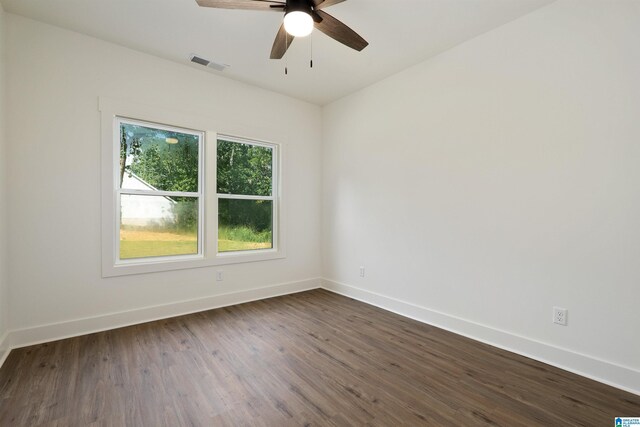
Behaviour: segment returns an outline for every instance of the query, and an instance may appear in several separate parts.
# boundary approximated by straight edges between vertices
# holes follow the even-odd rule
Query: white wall
[[[9,316],[9,290],[8,279],[7,246],[7,182],[6,178],[8,165],[6,152],[5,123],[4,117],[5,97],[5,15],[1,4],[0,7],[0,361],[6,350],[7,343],[3,339],[8,330]]]
[[[640,190],[640,2],[627,0],[609,1],[561,0],[328,106],[323,111],[323,260],[327,286],[371,300],[383,300],[404,307],[418,306],[452,324],[481,325],[506,332],[512,342],[502,345],[539,357],[546,345],[607,366],[602,372],[583,372],[640,392]],[[550,323],[554,304],[569,309],[569,324],[566,328]],[[545,358],[559,365],[560,350]],[[366,277],[359,277],[359,265],[366,266]],[[542,343],[526,351],[522,343]]]
[[[319,107],[88,37],[13,15],[7,14],[8,140],[16,142],[9,147],[9,182],[18,184],[9,193],[10,244],[11,328],[16,330],[54,323],[200,298],[320,277],[320,148],[321,112]],[[223,266],[225,281],[216,283],[214,267],[101,279],[100,204],[100,116],[98,110],[98,96],[132,101],[215,118],[223,129],[229,124],[246,129],[246,136],[268,138],[272,135],[286,135],[286,168],[288,257],[282,260]],[[66,329],[62,328],[53,332],[64,334]]]

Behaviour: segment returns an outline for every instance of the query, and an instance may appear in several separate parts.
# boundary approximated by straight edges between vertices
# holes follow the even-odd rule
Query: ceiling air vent
[[[203,58],[197,55],[193,54],[190,57],[190,61],[197,64],[213,69],[217,71],[224,71],[230,65],[217,63]]]

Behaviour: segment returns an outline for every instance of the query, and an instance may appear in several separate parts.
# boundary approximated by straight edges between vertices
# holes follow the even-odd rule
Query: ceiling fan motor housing
[[[296,11],[304,12],[310,15],[312,14],[312,7],[313,3],[309,0],[287,0],[286,5],[285,12],[287,13],[291,12]]]

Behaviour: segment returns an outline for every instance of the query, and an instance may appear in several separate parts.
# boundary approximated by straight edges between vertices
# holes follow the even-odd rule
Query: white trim
[[[410,303],[331,280],[315,278],[281,284],[260,288],[126,311],[21,329],[5,333],[0,340],[0,368],[6,359],[11,349],[53,341],[187,314],[315,289],[320,287],[329,291],[346,296],[418,321],[432,325],[481,342],[555,366],[562,369],[635,394],[640,395],[640,374],[637,370],[554,346],[439,312]]]
[[[125,195],[148,196],[171,197],[198,198],[202,196],[198,193],[186,192],[164,191],[156,190],[127,190],[121,189],[117,191],[119,191],[120,195]],[[140,180],[144,182],[141,178]]]
[[[635,394],[640,396],[640,371],[591,356],[578,353],[574,351],[538,341],[457,317],[426,308],[418,305],[328,279],[322,279],[322,288],[335,293],[352,298],[418,321],[521,355]]]
[[[102,277],[108,277],[204,267],[237,263],[265,261],[286,258],[285,219],[286,207],[283,196],[284,178],[282,172],[285,160],[284,154],[287,136],[281,134],[277,128],[252,130],[253,133],[264,134],[257,136],[228,137],[227,135],[244,133],[245,129],[251,129],[251,124],[245,123],[236,124],[228,122],[224,128],[210,117],[121,100],[99,97],[98,108],[101,114],[101,146],[102,180],[101,184],[102,204],[101,208],[102,218],[101,230],[102,242]],[[113,188],[118,188],[114,165],[119,153],[114,141],[114,133],[119,132],[114,121],[118,116],[129,121],[139,120],[153,124],[164,123],[167,127],[190,131],[201,129],[204,134],[204,142],[199,145],[205,153],[200,155],[205,165],[201,170],[201,191],[206,191],[200,199],[200,217],[203,221],[201,238],[198,239],[200,254],[180,256],[144,258],[115,262],[118,257],[117,247],[119,243],[114,241],[116,220],[119,198]],[[273,233],[275,250],[248,251],[228,252],[234,256],[218,256],[217,247],[217,207],[215,166],[217,158],[216,148],[205,149],[205,145],[217,144],[218,134],[234,142],[268,146],[273,149],[276,161],[277,187],[273,189],[274,209],[276,217]],[[217,132],[212,129],[222,129],[226,132]],[[273,139],[281,142],[276,143],[268,142]]]
[[[248,195],[232,194],[218,193],[216,197],[224,199],[248,200],[264,200],[273,201],[275,197],[271,196],[256,196]]]
[[[114,267],[123,266],[123,271],[127,271],[127,267],[148,264],[156,265],[170,261],[179,262],[186,259],[204,259],[205,255],[203,250],[204,226],[206,219],[206,213],[203,207],[203,201],[206,191],[204,184],[205,157],[206,153],[206,130],[193,130],[147,121],[132,119],[116,115],[114,121],[114,128],[112,138],[113,149],[112,172],[116,180],[115,187],[111,190],[116,192],[116,202],[114,216],[116,220],[112,232],[112,245],[115,250],[113,263]],[[122,129],[123,124],[129,124],[136,125],[151,129],[191,135],[198,138],[198,192],[186,192],[159,190],[145,182],[153,190],[144,190],[122,189],[119,178],[121,173],[119,160],[121,147]],[[197,199],[198,206],[197,253],[189,254],[186,258],[182,255],[174,255],[142,257],[127,259],[120,259],[120,247],[121,243],[119,235],[121,228],[121,204],[123,195],[146,196],[181,197]],[[110,252],[110,248],[105,249]]]
[[[12,349],[109,330],[209,310],[285,295],[316,289],[320,286],[320,278],[313,278],[292,282],[201,298],[113,313],[98,316],[36,326],[12,331],[5,335],[3,342],[8,343],[6,348]],[[9,351],[4,354],[5,359]]]
[[[0,339],[0,367],[3,367],[2,366],[9,354],[12,348],[10,344],[10,332],[7,331]]]
[[[281,163],[283,160],[281,156],[282,148],[282,144],[233,136],[218,134],[216,142],[221,141],[263,147],[271,150],[272,156],[271,196],[242,195],[238,194],[216,193],[216,208],[220,199],[255,200],[265,200],[272,201],[272,247],[268,249],[246,250],[241,250],[220,252],[216,246],[216,259],[222,263],[233,263],[257,261],[267,258],[272,259],[271,257],[284,258],[286,255],[281,234],[283,227],[283,221],[280,216],[282,200],[281,185]],[[218,240],[217,231],[219,225],[216,218],[216,244]]]

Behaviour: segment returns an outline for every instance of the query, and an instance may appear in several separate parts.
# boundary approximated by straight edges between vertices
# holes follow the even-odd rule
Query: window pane
[[[217,156],[217,193],[226,194],[272,196],[272,172],[273,148],[226,141],[218,139]]]
[[[218,251],[223,252],[267,249],[271,249],[273,245],[272,233],[273,215],[273,203],[269,200],[243,200],[218,198]]]
[[[175,131],[169,131],[135,124],[121,123],[120,128],[120,184],[122,189],[134,189],[191,192],[198,192],[198,152],[199,136]]]
[[[179,198],[172,198],[160,196],[150,196],[128,195],[121,195],[120,259],[126,259],[177,255],[198,254],[198,199],[185,197]]]

